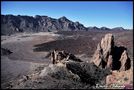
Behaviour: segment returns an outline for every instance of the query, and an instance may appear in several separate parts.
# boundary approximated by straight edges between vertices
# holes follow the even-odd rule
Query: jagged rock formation
[[[1,35],[10,35],[15,33],[28,32],[43,32],[60,31],[80,31],[97,30],[126,30],[121,27],[119,27],[111,29],[110,28],[104,27],[99,28],[95,26],[93,27],[86,27],[82,24],[78,22],[74,22],[68,19],[64,16],[58,19],[50,18],[52,17],[44,16],[36,15],[35,17],[29,16],[24,16],[20,15],[16,16],[12,15],[1,15]]]
[[[114,39],[112,35],[113,34],[107,34],[107,36],[106,34],[104,38],[102,38],[102,41],[98,44],[97,49],[95,52],[94,56],[93,57],[93,62],[94,62],[96,66],[103,68],[107,67],[105,66],[110,66],[106,64],[108,63],[106,62],[110,61],[110,57],[112,57],[111,54],[113,53],[111,53],[113,49],[114,45]]]
[[[64,16],[58,19],[56,19],[46,16],[42,16],[36,15],[35,17],[29,16],[25,16],[17,15],[19,16],[9,15],[1,15],[1,26],[2,26],[1,28],[2,32],[1,30],[2,35],[8,35],[21,32],[34,32],[49,31],[47,32],[54,31],[71,31],[82,30],[86,30],[86,27],[78,22],[74,22],[68,19]]]
[[[130,66],[131,63],[126,50],[125,49],[121,56],[120,60],[121,64],[120,71],[124,71],[129,69],[131,65]]]
[[[98,50],[96,50],[91,62],[92,62],[97,66],[101,68],[111,68],[113,70],[118,70],[123,71],[121,70],[126,70],[130,69],[130,60],[127,54],[126,48],[121,46],[119,47],[115,46],[114,43],[114,38],[112,34],[106,34],[104,38],[102,38],[101,42],[98,44],[97,49]]]
[[[59,72],[59,69],[58,67],[61,66],[59,67],[63,66],[62,67],[61,69],[66,68],[66,69],[71,71],[74,74],[78,75],[78,76],[83,83],[87,83],[91,85],[95,85],[95,84],[100,82],[107,76],[105,75],[109,75],[111,73],[110,70],[111,69],[101,69],[94,64],[92,62],[91,64],[86,62],[84,62],[72,54],[66,53],[65,51],[61,51],[53,50],[55,51],[51,52],[51,60],[53,64],[54,65],[49,66],[49,67],[44,69],[40,75],[40,76],[47,75],[47,72],[51,73],[54,72]],[[60,70],[62,73],[66,70]],[[63,77],[62,75],[61,77]],[[65,77],[67,77],[66,75]]]
[[[70,53],[68,53],[64,51],[59,51],[55,50],[49,54],[51,54],[51,60],[53,64],[59,63],[59,62],[71,60],[81,62],[83,61],[77,58],[77,57]]]

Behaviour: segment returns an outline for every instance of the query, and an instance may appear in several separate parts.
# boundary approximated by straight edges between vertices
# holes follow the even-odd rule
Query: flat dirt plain
[[[7,49],[8,50],[13,52],[7,55],[1,55],[1,85],[7,82],[11,81],[15,79],[20,78],[24,75],[30,74],[38,69],[38,67],[42,65],[44,67],[51,63],[50,58],[51,57],[47,57],[47,56],[51,50],[52,52],[54,49],[63,50],[73,54],[80,58],[81,60],[86,61],[90,61],[90,59],[95,51],[97,47],[97,45],[101,40],[104,35],[108,33],[112,33],[114,36],[115,41],[115,45],[120,46],[124,46],[127,48],[128,54],[131,60],[133,61],[133,30],[129,31],[106,31],[96,30],[92,31],[68,31],[54,32],[50,32],[30,33],[22,33],[16,34],[9,36],[1,36],[1,48]]]

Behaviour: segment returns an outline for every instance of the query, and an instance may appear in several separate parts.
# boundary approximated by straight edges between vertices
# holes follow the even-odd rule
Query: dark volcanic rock
[[[7,15],[1,15],[1,31],[2,35],[5,34],[3,35],[8,35],[13,34],[19,32],[36,32],[38,30],[37,27],[38,26],[37,19],[36,21],[33,17],[27,16],[23,16],[17,15],[19,16]]]
[[[95,85],[95,84],[100,82],[101,80],[105,80],[103,79],[107,76],[106,75],[110,74],[110,69],[109,68],[105,69],[101,69],[97,67],[94,63],[88,63],[84,62],[80,63],[76,62],[70,62],[66,64],[66,67],[74,73],[77,74],[80,78],[82,82],[87,83],[91,85]]]
[[[78,22],[74,22],[68,19],[64,16],[58,19],[50,18],[52,17],[44,16],[36,15],[35,17],[29,16],[25,16],[17,15],[19,16],[9,15],[1,15],[1,34],[4,35],[8,35],[16,33],[25,32],[44,32],[48,31],[46,32],[57,31],[80,31],[97,30],[125,30],[124,28],[120,27],[115,28],[111,29],[107,28],[108,27],[103,27],[99,28],[95,26],[93,27],[86,27],[82,24]]]
[[[42,16],[36,15],[35,17],[29,16],[23,16],[17,15],[19,16],[9,15],[1,15],[1,23],[2,27],[1,28],[2,32],[1,30],[2,35],[8,35],[20,32],[34,32],[47,31],[51,32],[52,31],[62,31],[60,30],[67,31],[71,31],[82,30],[86,30],[86,27],[85,27],[81,24],[78,22],[74,22],[69,20],[64,16],[58,19],[56,19],[46,16]]]
[[[1,48],[1,55],[8,55],[12,53],[10,50],[3,48]]]

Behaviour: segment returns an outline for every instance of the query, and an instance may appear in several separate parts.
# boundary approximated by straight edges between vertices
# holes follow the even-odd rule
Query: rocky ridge
[[[56,19],[46,16],[42,16],[36,15],[35,17],[29,16],[25,16],[17,15],[19,16],[9,15],[1,15],[1,17],[2,35],[8,35],[16,33],[27,32],[44,32],[59,31],[59,30],[64,31],[73,31],[86,30],[86,27],[80,23],[78,22],[74,22],[68,19],[64,16],[58,19]]]
[[[44,16],[36,15],[35,17],[31,16],[27,16],[17,15],[18,16],[12,15],[1,15],[1,35],[9,35],[17,33],[28,32],[26,33],[31,32],[44,32],[61,31],[80,31],[97,30],[125,30],[124,28],[120,27],[115,28],[111,29],[106,27],[103,27],[99,28],[95,26],[93,27],[86,27],[82,24],[78,22],[79,21],[74,22],[68,19],[64,16],[57,19],[46,16]]]

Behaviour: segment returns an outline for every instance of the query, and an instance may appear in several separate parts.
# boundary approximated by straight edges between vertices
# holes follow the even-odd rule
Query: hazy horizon
[[[2,1],[1,6],[1,14],[5,15],[9,14],[16,15],[23,15],[32,16],[34,17],[35,15],[46,16],[57,19],[63,16],[67,17],[70,20],[74,22],[78,21],[86,27],[91,27],[95,26],[100,28],[101,27],[115,28],[116,27],[122,27],[126,29],[133,29],[133,14],[132,1],[122,1],[117,2],[111,1],[101,1],[103,2],[96,1],[92,2],[94,1],[89,2],[85,1],[74,2],[64,1],[53,2],[43,1],[37,2],[39,1],[34,2],[36,1]]]

